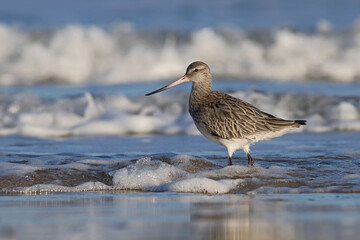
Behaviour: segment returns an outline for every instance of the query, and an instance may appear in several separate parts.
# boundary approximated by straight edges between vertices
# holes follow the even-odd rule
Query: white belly
[[[224,139],[221,138],[210,134],[204,129],[200,127],[195,124],[199,131],[208,139],[216,143],[224,146],[227,148],[232,147],[230,148],[238,149],[242,148],[247,145],[252,144],[253,140],[252,142],[251,139],[245,138]]]
[[[280,131],[272,132],[272,131],[246,136],[243,138],[223,139],[210,134],[204,129],[200,127],[195,123],[195,124],[197,128],[205,137],[214,142],[218,144],[222,145],[226,147],[230,155],[238,149],[242,149],[246,152],[250,151],[249,150],[249,145],[253,144],[259,141],[266,140],[286,134],[288,132],[294,128],[291,127]]]

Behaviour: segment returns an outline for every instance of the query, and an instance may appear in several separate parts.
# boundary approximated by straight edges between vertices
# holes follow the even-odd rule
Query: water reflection
[[[30,237],[34,239],[107,239],[111,238],[130,239],[207,239],[211,240],[264,239],[268,240],[295,239],[356,239],[360,234],[360,194],[295,194],[261,195],[250,196],[246,195],[205,195],[166,193],[73,193],[49,195],[21,196],[4,196],[0,198],[0,239],[24,239]]]
[[[353,202],[346,206],[347,200],[336,199],[326,199],[334,196],[308,195],[306,199],[301,195],[284,195],[279,198],[270,196],[266,196],[262,199],[250,197],[244,197],[242,200],[235,196],[229,196],[229,203],[193,203],[191,207],[191,219],[192,235],[199,239],[227,240],[254,239],[278,240],[281,239],[357,239],[360,233],[359,227],[360,219],[360,204]],[[321,198],[325,198],[325,203]]]

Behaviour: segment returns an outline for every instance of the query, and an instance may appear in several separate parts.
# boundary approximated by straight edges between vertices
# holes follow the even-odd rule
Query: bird
[[[192,87],[189,99],[189,112],[198,130],[208,139],[218,144],[225,146],[228,154],[228,165],[232,165],[232,155],[236,150],[241,149],[246,153],[249,166],[254,166],[254,161],[250,154],[250,145],[260,141],[283,135],[292,130],[306,124],[306,120],[286,120],[262,111],[251,104],[222,92],[212,90],[212,77],[209,66],[205,63],[201,61],[195,61],[187,67],[185,75],[179,79],[155,91],[146,94],[145,96],[149,96],[163,91],[185,82],[192,82]]]

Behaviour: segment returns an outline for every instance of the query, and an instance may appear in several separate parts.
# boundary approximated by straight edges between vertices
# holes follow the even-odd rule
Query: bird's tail
[[[304,120],[295,120],[294,122],[298,124],[299,126],[302,125],[306,125],[306,122],[308,121]]]

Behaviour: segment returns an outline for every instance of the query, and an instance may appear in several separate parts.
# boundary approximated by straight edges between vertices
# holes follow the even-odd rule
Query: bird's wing
[[[225,139],[240,138],[264,132],[276,131],[293,126],[294,127],[298,125],[294,121],[281,119],[261,111],[257,108],[250,104],[241,100],[219,92],[215,92],[216,97],[210,97],[211,100],[206,102],[201,111],[204,116],[208,116],[202,120],[203,127],[211,134]]]

